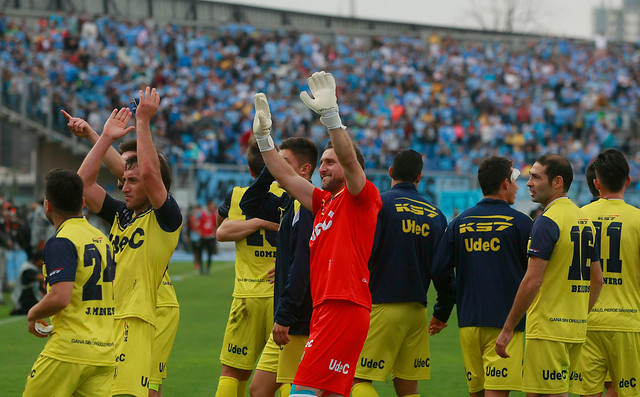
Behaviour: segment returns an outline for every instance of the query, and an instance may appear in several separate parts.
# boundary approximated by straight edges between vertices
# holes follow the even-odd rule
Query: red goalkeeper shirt
[[[329,192],[316,188],[313,194],[313,213],[315,214],[314,227],[310,241],[310,273],[311,291],[314,307],[329,299],[346,300],[371,309],[371,296],[369,288],[369,276],[368,263],[372,248],[378,213],[382,205],[379,190],[368,180],[361,192],[354,196],[349,193],[346,187],[333,198]]]

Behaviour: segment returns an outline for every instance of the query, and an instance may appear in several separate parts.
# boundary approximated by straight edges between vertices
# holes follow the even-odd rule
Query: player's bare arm
[[[351,138],[347,134],[339,116],[339,110],[337,102],[335,78],[331,74],[321,71],[315,73],[306,80],[313,97],[312,99],[307,92],[300,92],[300,99],[312,110],[321,116],[320,120],[328,129],[333,147],[343,170],[348,191],[353,195],[359,194],[366,184],[366,177],[364,171],[358,162]]]
[[[81,118],[72,116],[64,110],[60,111],[68,121],[67,125],[75,137],[84,138],[89,142],[91,146],[95,145],[100,136],[89,124],[87,121]],[[116,178],[121,179],[125,168],[125,162],[116,149],[110,146],[102,160],[109,170]]]
[[[35,324],[37,322],[45,326],[49,325],[44,319],[49,317],[58,313],[68,306],[71,301],[74,283],[73,281],[67,281],[63,282],[59,282],[52,285],[49,292],[44,296],[42,300],[32,307],[29,311],[27,317],[28,327],[28,331],[38,337],[43,338],[47,336],[36,331]]]
[[[157,209],[161,207],[166,202],[168,193],[162,180],[160,166],[157,151],[154,145],[151,133],[150,122],[152,118],[156,113],[160,102],[160,97],[155,88],[151,89],[148,85],[144,91],[139,90],[139,103],[136,112],[137,150],[138,165],[142,181],[152,206]]]
[[[516,294],[515,300],[501,332],[496,341],[496,351],[498,355],[504,358],[510,357],[506,351],[507,346],[513,337],[515,327],[525,314],[535,298],[541,286],[548,261],[537,257],[530,257],[528,268]]]
[[[231,220],[225,217],[219,226],[216,232],[216,237],[218,241],[238,241],[261,229],[272,231],[277,231],[279,227],[279,223],[272,222],[258,218],[254,218],[247,220]]]
[[[254,117],[253,129],[256,140],[266,165],[269,171],[282,187],[298,200],[304,207],[312,211],[313,192],[315,188],[309,181],[298,175],[295,171],[277,152],[270,134],[272,123],[269,107],[266,96],[262,93],[259,93],[254,96],[254,104],[256,113]]]
[[[590,284],[589,307],[589,312],[593,308],[603,287],[604,282],[603,278],[602,267],[600,261],[592,262],[590,266]]]
[[[82,178],[84,186],[83,192],[85,200],[87,206],[92,212],[97,213],[101,211],[106,194],[105,190],[97,184],[97,178],[103,158],[114,141],[121,138],[134,129],[134,127],[126,127],[132,116],[130,108],[124,107],[119,110],[114,109],[104,126],[102,134],[85,158],[77,174]]]

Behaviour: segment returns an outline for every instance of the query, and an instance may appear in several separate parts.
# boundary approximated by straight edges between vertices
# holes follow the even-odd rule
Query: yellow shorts
[[[572,375],[571,389],[573,394],[588,395],[601,393],[604,389],[604,382],[609,380],[614,382],[620,397],[640,396],[640,364],[637,359],[640,355],[640,333],[607,331],[587,331],[587,338],[582,350],[575,371]],[[606,379],[610,373],[610,379]]]
[[[156,307],[156,324],[155,337],[151,359],[151,364],[149,382],[153,384],[161,384],[163,379],[167,379],[167,364],[174,342],[177,332],[180,315],[180,307]]]
[[[97,366],[73,363],[62,361],[46,356],[40,355],[34,364],[27,380],[23,396],[27,397],[54,396],[103,397],[111,397],[111,393],[114,370],[114,366]]]
[[[279,354],[281,347],[276,344],[271,334],[263,350],[256,368],[258,370],[275,373],[277,372],[278,364]]]
[[[309,335],[289,335],[290,342],[286,345],[279,352],[277,375],[277,383],[292,383],[299,364],[302,358],[305,346],[309,338]]]
[[[583,343],[569,343],[556,341],[536,339],[527,339],[525,345],[523,372],[523,392],[542,394],[559,394],[568,392],[570,381],[570,375],[576,367]]]
[[[430,361],[428,331],[428,312],[426,307],[418,302],[374,304],[371,313],[369,331],[356,368],[355,377],[368,380],[385,381],[389,374],[393,378],[409,380],[421,380],[430,378]]]
[[[123,394],[132,395],[138,397],[148,397],[149,374],[151,363],[151,355],[155,333],[155,328],[150,324],[141,319],[133,317],[116,319],[116,366],[112,391],[113,395]]]
[[[232,303],[229,317],[225,332],[220,358],[221,363],[234,368],[246,370],[252,370],[271,334],[273,323],[273,298],[234,298]]]
[[[507,359],[501,358],[495,351],[496,340],[502,329],[488,327],[461,327],[459,331],[460,341],[469,393],[474,393],[484,390],[511,390],[520,391],[522,386],[523,331],[515,331],[513,338],[507,347],[507,352],[511,357]]]

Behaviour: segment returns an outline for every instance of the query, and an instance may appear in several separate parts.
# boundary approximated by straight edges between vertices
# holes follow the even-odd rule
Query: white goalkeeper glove
[[[306,91],[300,92],[300,99],[312,110],[321,116],[320,119],[322,124],[326,126],[328,130],[339,129],[337,128],[347,129],[342,123],[340,117],[336,94],[336,86],[334,78],[332,74],[321,71],[315,73],[307,79],[308,86],[314,98],[311,98]]]
[[[270,134],[272,124],[271,115],[267,99],[265,93],[257,93],[254,97],[255,114],[253,124],[253,130],[256,141],[261,152],[273,150],[275,146]]]

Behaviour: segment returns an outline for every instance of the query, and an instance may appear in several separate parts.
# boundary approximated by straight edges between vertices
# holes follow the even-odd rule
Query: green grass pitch
[[[168,364],[168,378],[163,386],[164,397],[179,396],[212,396],[215,392],[220,371],[219,355],[224,331],[231,302],[233,286],[233,262],[216,262],[212,267],[210,276],[200,276],[194,270],[191,262],[171,264],[171,274],[181,307],[180,325],[172,354]],[[24,316],[16,318],[7,316],[12,306],[8,303],[0,308],[0,396],[18,396],[22,393],[27,376],[45,341],[28,333]],[[420,382],[421,396],[468,396],[459,344],[455,313],[453,313],[447,328],[430,339],[431,353],[431,380]],[[395,396],[392,381],[373,383],[381,396]],[[429,299],[430,311],[435,300],[435,292],[431,287]],[[525,396],[521,393],[512,393],[511,396]],[[9,294],[5,294],[5,301],[10,302]]]

